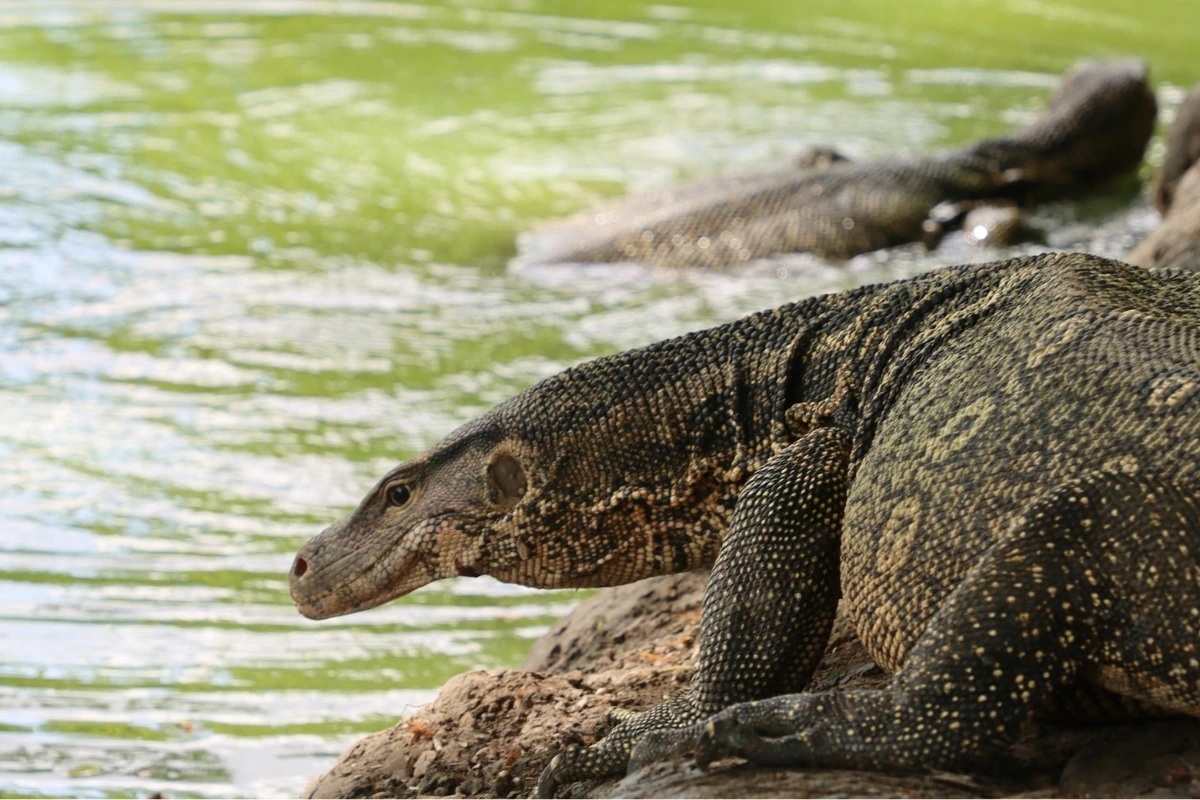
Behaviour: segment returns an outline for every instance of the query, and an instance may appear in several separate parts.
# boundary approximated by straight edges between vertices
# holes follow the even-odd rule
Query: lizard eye
[[[402,507],[408,503],[412,495],[410,488],[404,484],[398,484],[388,489],[387,494],[387,498],[390,505],[396,507]]]

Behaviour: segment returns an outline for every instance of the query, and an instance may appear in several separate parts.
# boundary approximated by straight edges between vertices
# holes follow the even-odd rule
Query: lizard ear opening
[[[487,469],[489,479],[498,499],[499,505],[506,509],[516,504],[523,496],[527,487],[525,471],[519,460],[510,454],[503,454],[494,459]]]

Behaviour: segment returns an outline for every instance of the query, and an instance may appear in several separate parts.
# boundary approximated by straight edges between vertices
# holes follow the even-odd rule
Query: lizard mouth
[[[315,539],[299,551],[290,571],[290,594],[299,612],[310,619],[321,620],[371,609],[409,593],[431,582],[435,578],[418,567],[419,553],[411,551],[398,561],[392,557],[401,546],[393,547],[381,557],[374,558],[368,549],[333,554],[321,549]]]

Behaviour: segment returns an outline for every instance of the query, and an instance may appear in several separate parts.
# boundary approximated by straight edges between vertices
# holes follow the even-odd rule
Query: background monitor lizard
[[[621,772],[641,740],[640,759],[705,736],[704,719],[721,712],[704,753],[735,752],[761,762],[917,769],[993,770],[1029,716],[1077,692],[1125,698],[1124,706],[1200,714],[1200,274],[1151,272],[1085,254],[1053,254],[940,270],[909,279],[806,300],[717,327],[586,363],[536,384],[385,475],[352,512],[301,548],[291,571],[291,593],[302,614],[319,619],[371,608],[443,577],[484,574],[535,587],[599,587],[714,565],[703,608],[699,657],[689,689],[647,712],[622,719],[598,745],[557,756],[542,778],[543,794],[563,782]],[[888,691],[800,695],[822,653],[840,595],[870,655],[895,676]]]
[[[587,211],[538,237],[541,246],[526,259],[534,263],[635,261],[661,267],[717,267],[795,252],[809,252],[831,259],[845,259],[868,251],[918,241],[934,244],[944,229],[981,201],[1002,201],[1025,205],[1074,194],[1120,176],[1136,172],[1153,129],[1157,108],[1143,61],[1129,60],[1106,64],[1085,62],[1069,72],[1040,117],[1027,127],[941,155],[922,157],[893,157],[859,164],[839,157],[810,157],[781,169],[666,190],[641,199]]]

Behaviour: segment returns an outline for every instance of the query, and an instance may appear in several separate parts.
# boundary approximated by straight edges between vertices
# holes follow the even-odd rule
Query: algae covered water
[[[855,159],[948,147],[1032,120],[1063,70],[1081,56],[1145,55],[1166,116],[1200,74],[1194,53],[1200,6],[1188,0],[965,0],[719,1],[676,4],[511,0],[414,3],[385,0],[11,0],[0,4],[0,458],[0,796],[291,796],[359,735],[390,725],[460,670],[518,665],[530,641],[579,598],[574,592],[538,593],[485,579],[446,581],[372,612],[315,624],[298,616],[287,597],[286,571],[297,546],[354,505],[380,474],[495,402],[570,364],[813,294],[911,273],[931,264],[990,257],[954,240],[928,258],[915,249],[838,267],[800,258],[723,273],[673,274],[632,268],[508,267],[517,234],[610,196],[785,158],[806,145],[832,144]],[[1144,198],[1130,190],[1040,211],[1052,243],[1117,254],[1157,223]]]

